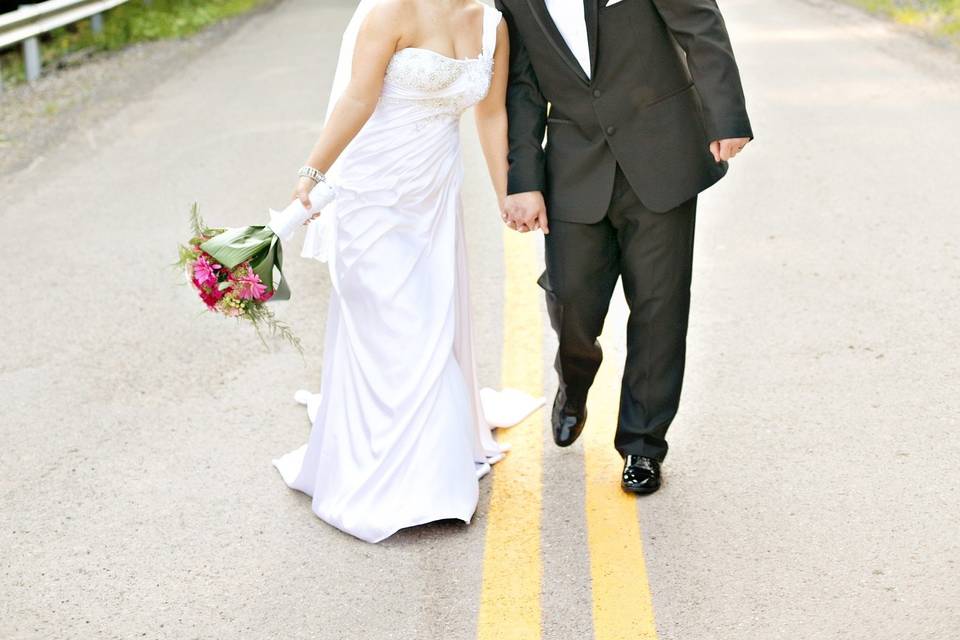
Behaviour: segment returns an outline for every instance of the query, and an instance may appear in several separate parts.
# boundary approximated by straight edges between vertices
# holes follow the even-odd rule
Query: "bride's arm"
[[[507,195],[508,155],[508,121],[506,107],[506,95],[509,66],[509,36],[505,19],[501,21],[498,27],[497,44],[494,56],[494,72],[491,86],[485,99],[475,107],[476,124],[481,144],[496,195],[502,210],[502,204]]]
[[[402,36],[405,17],[398,2],[382,2],[365,19],[358,33],[353,59],[351,77],[348,85],[337,102],[305,163],[321,172],[326,173],[372,115],[377,105],[381,93],[387,66],[396,51]],[[300,179],[294,194],[309,209],[309,192],[316,183],[305,177]]]

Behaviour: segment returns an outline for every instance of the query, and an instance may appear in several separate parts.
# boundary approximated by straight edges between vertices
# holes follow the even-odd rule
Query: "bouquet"
[[[288,342],[302,354],[301,342],[287,324],[277,319],[265,302],[290,299],[290,290],[282,271],[282,241],[289,241],[297,228],[318,213],[334,199],[335,189],[326,182],[319,182],[310,193],[311,206],[309,211],[296,199],[281,212],[270,209],[269,224],[236,228],[212,228],[205,225],[196,202],[191,206],[191,224],[193,236],[186,244],[179,246],[179,259],[175,266],[182,269],[209,311],[249,322],[265,346],[264,330],[273,336]]]

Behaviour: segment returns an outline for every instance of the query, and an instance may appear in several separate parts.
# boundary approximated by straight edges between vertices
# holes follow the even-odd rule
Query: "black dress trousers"
[[[623,277],[624,292],[630,309],[627,334],[627,350],[614,447],[623,455],[634,453],[663,461],[667,451],[666,433],[677,412],[684,375],[697,196],[664,213],[651,212],[640,202],[618,165],[611,200],[605,217],[595,224],[550,221],[550,233],[545,236],[546,269],[538,282],[546,293],[549,316],[560,341],[555,363],[562,390],[572,404],[584,403],[602,360],[602,351],[598,341],[618,277]]]

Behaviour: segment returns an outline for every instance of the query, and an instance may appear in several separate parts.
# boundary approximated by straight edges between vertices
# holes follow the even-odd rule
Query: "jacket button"
[[[616,128],[613,126],[608,126],[606,129],[606,134],[608,135],[612,135],[616,132]]]
[[[602,94],[600,90],[599,89],[595,89],[593,92],[594,99],[595,98],[600,98]]]

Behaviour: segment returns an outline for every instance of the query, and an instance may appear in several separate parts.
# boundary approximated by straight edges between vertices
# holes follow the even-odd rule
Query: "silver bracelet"
[[[312,179],[315,183],[326,182],[326,176],[318,170],[308,165],[304,165],[298,172],[298,177],[306,177]]]

